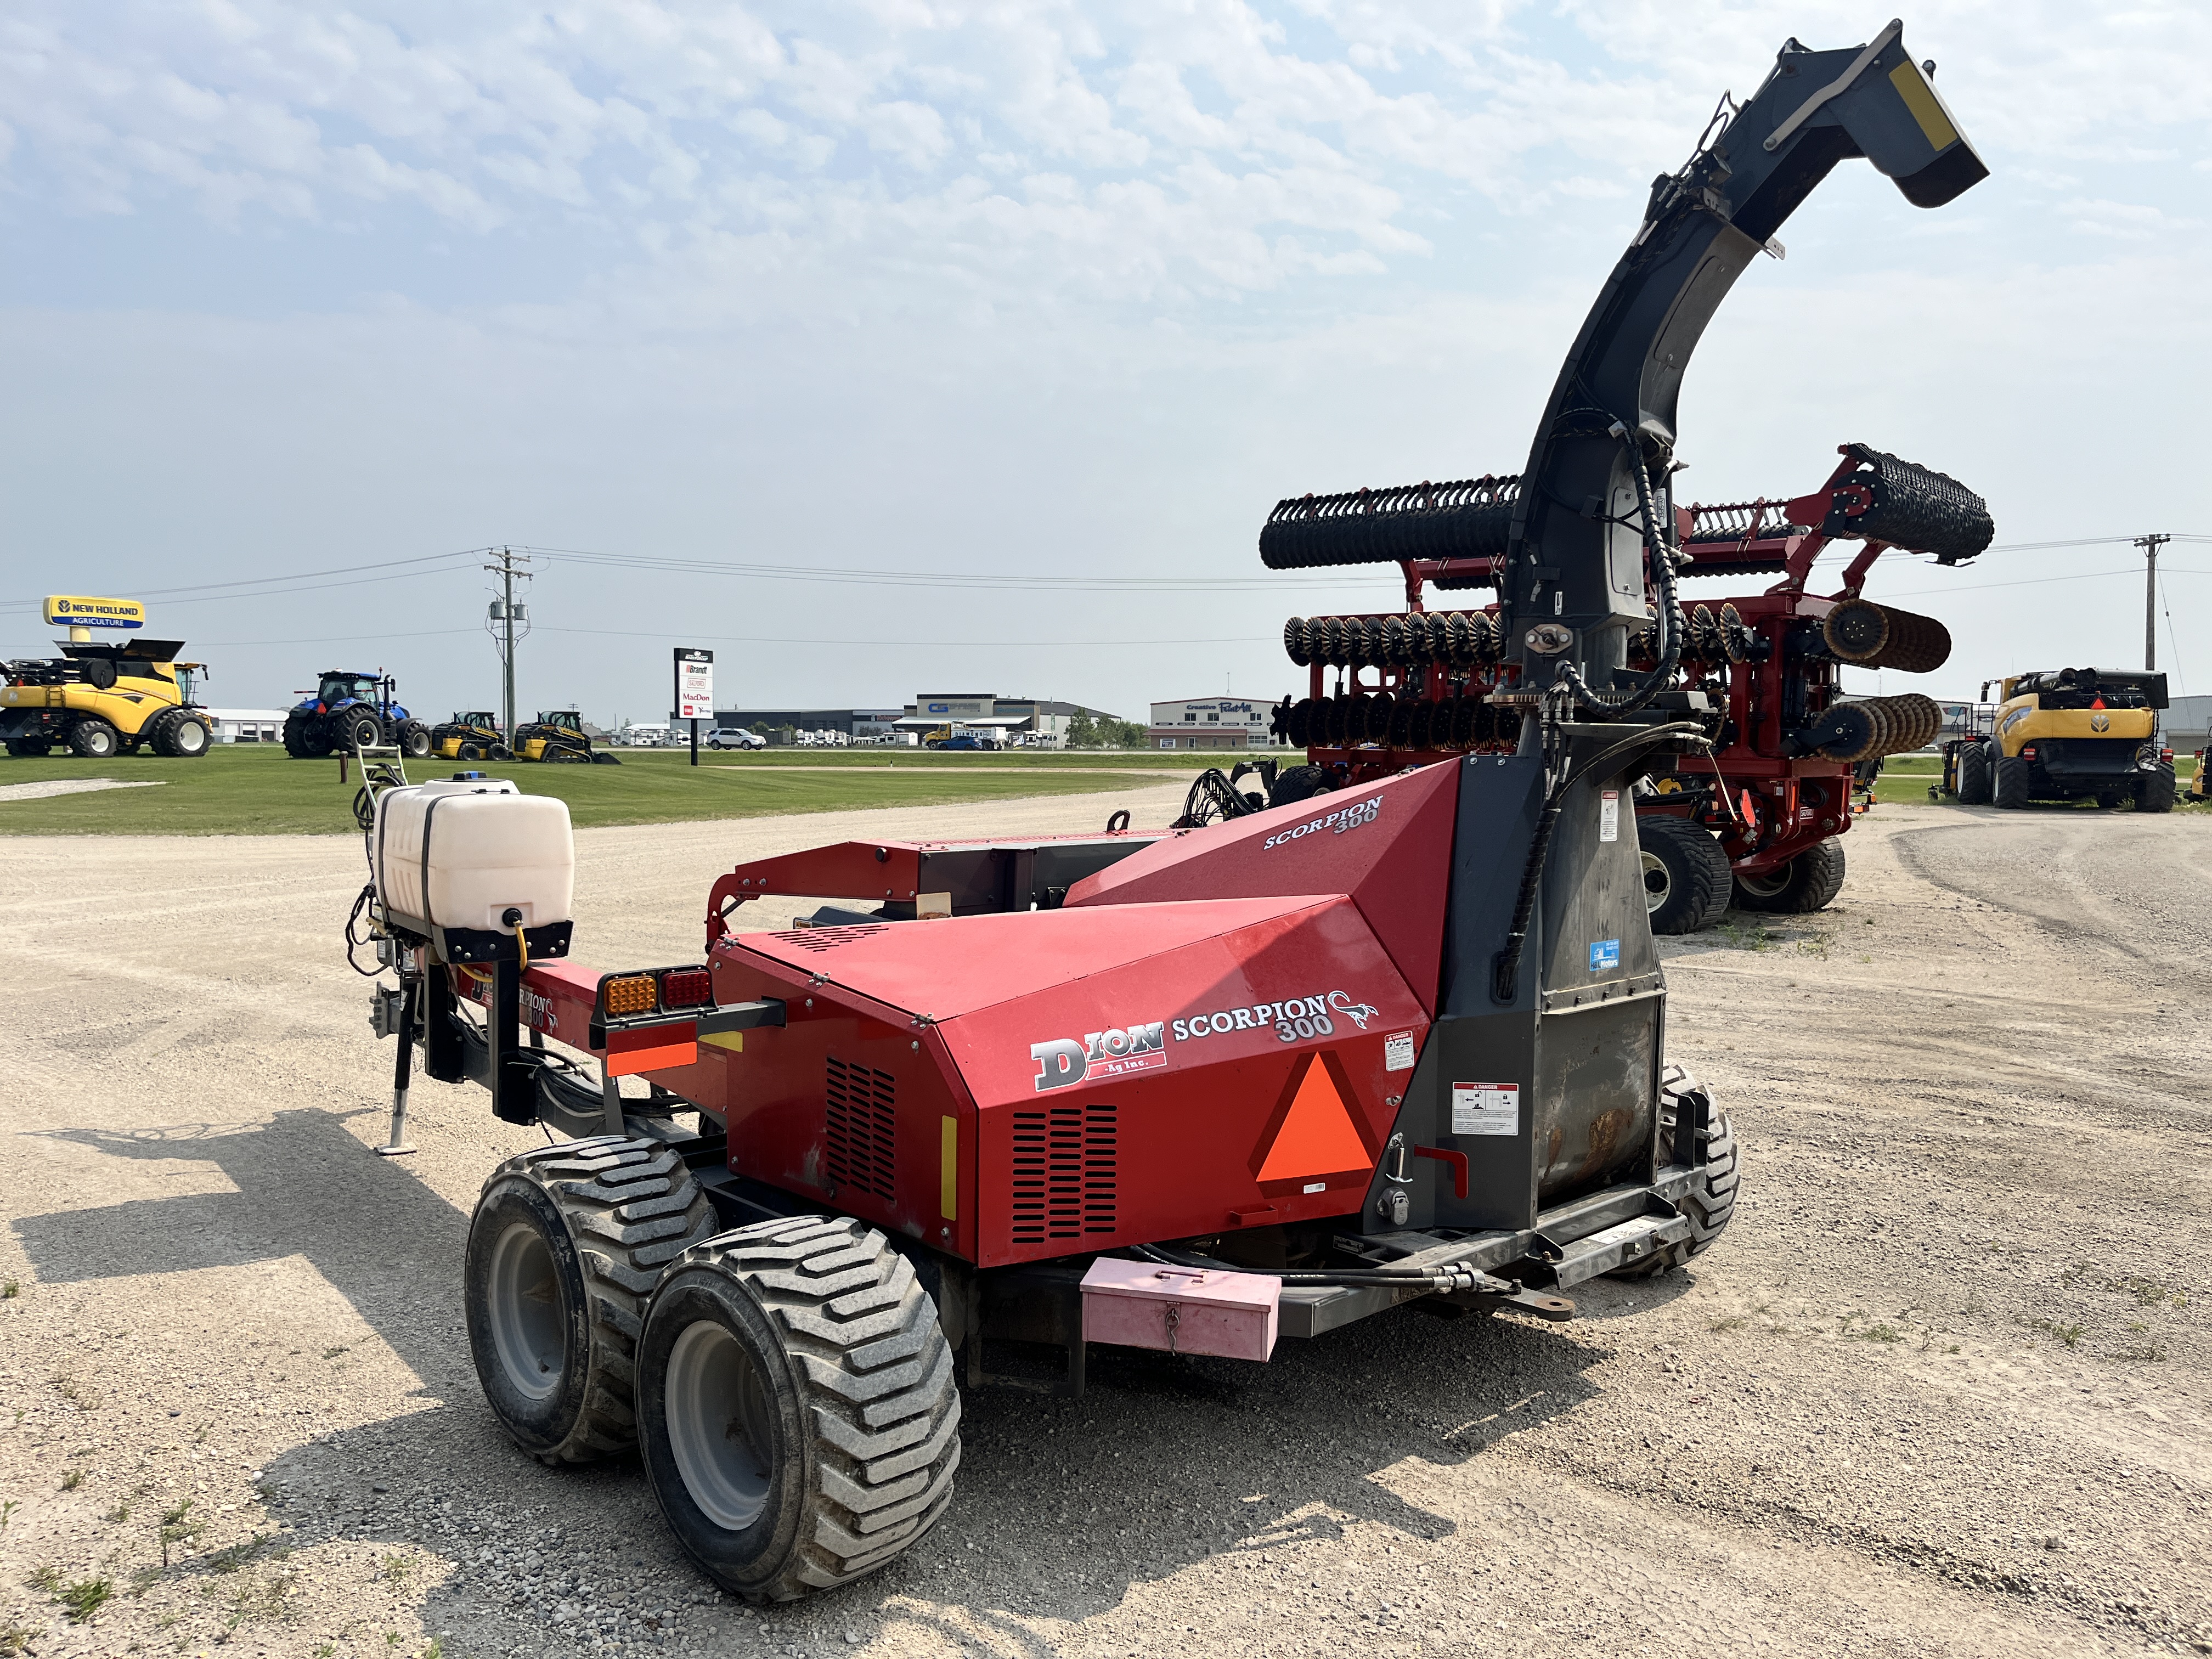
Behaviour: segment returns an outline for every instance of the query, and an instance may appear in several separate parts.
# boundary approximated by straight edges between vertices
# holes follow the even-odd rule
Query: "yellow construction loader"
[[[619,757],[595,749],[578,711],[542,711],[535,722],[518,724],[514,735],[513,759],[552,763],[620,765]]]

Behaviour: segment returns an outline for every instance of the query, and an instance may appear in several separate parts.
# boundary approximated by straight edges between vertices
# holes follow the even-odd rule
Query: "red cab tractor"
[[[1674,509],[1684,578],[1780,575],[1765,592],[1682,605],[1678,669],[1712,748],[1651,772],[1633,797],[1652,927],[1664,933],[1691,932],[1715,921],[1731,903],[1747,910],[1800,913],[1825,907],[1842,885],[1854,779],[1882,757],[1924,747],[1942,727],[1941,708],[1922,694],[1845,699],[1838,680],[1842,666],[1931,672],[1949,657],[1950,635],[1940,621],[1866,600],[1862,588],[1877,557],[1891,546],[1931,555],[1946,566],[1971,560],[1990,544],[1994,527],[1983,500],[1947,477],[1856,443],[1820,489],[1801,497]],[[1405,571],[1407,608],[1398,615],[1292,618],[1284,625],[1287,654],[1311,674],[1309,696],[1279,708],[1273,726],[1337,787],[1352,787],[1455,753],[1511,750],[1520,744],[1520,643],[1509,636],[1504,607],[1427,609],[1427,591],[1501,586],[1521,494],[1518,477],[1493,477],[1449,483],[1284,501],[1261,534],[1262,559],[1275,568],[1393,561]],[[1806,592],[1816,557],[1839,539],[1861,544],[1832,596]],[[1629,634],[1626,665],[1644,674],[1657,670],[1657,628]]]
[[[1571,1317],[1572,1287],[1602,1273],[1663,1273],[1713,1243],[1733,1213],[1739,1162],[1728,1118],[1666,1053],[1666,1005],[1636,833],[1620,803],[1650,775],[1698,775],[1726,720],[1676,601],[1680,517],[1668,508],[1680,371],[1729,286],[1840,157],[1863,154],[1921,206],[1946,203],[1984,174],[1892,26],[1865,46],[1813,52],[1790,40],[1762,88],[1654,191],[1641,225],[1585,322],[1537,432],[1498,571],[1497,673],[1408,700],[1429,729],[1401,752],[1432,763],[1198,828],[1012,842],[854,843],[739,866],[708,895],[702,960],[606,974],[570,961],[572,857],[562,803],[477,776],[375,789],[366,908],[380,960],[400,981],[375,993],[374,1025],[398,1037],[392,1152],[400,1152],[417,1036],[433,1079],[483,1084],[499,1116],[571,1134],[495,1170],[472,1219],[464,1277],[468,1331],[487,1400],[516,1443],[555,1465],[637,1446],[662,1516],[699,1565],[730,1592],[763,1601],[841,1585],[915,1545],[953,1499],[961,1390],[1056,1351],[1058,1387],[1079,1391],[1094,1346],[1248,1362],[1411,1301],[1441,1312]],[[735,932],[747,902],[783,893],[837,900],[789,930]],[[1807,742],[1836,709],[1772,710],[1746,685],[1745,728]],[[1439,752],[1435,709],[1448,708],[1483,721],[1480,744]],[[1767,630],[1786,663],[1796,623]]]

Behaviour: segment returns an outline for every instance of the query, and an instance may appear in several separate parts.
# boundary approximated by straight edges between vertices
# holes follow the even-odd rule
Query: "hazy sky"
[[[520,701],[615,719],[665,713],[672,644],[715,648],[721,702],[871,705],[942,688],[1066,697],[1139,716],[1151,698],[1291,689],[1278,635],[1285,615],[1389,605],[1391,580],[1270,577],[1254,549],[1264,514],[1282,495],[1517,470],[1561,355],[1660,173],[1680,163],[1723,89],[1751,93],[1784,39],[1855,46],[1888,18],[1869,5],[1591,3],[1021,4],[313,3],[312,0],[14,0],[0,15],[1,654],[44,650],[35,599],[51,590],[146,597],[153,627],[211,660],[217,705],[281,703],[325,665],[390,666],[418,710],[494,700],[479,546],[541,547]],[[1949,471],[1990,499],[2002,544],[2212,529],[2202,388],[2212,379],[2212,6],[2002,2],[1917,9],[1905,29],[1994,175],[1945,210],[1917,210],[1863,163],[1846,164],[1782,231],[1790,257],[1751,270],[1708,334],[1682,402],[1683,491],[1711,501],[1810,489],[1854,439]],[[2142,557],[2126,544],[1995,553],[1959,572],[1891,556],[1869,591],[1943,616],[1959,644],[1942,673],[1884,684],[1952,694],[2019,666],[2141,662]],[[2179,649],[2177,690],[2212,691],[2212,544],[2166,550]]]

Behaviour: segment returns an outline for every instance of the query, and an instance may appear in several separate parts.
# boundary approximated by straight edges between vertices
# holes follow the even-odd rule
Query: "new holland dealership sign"
[[[44,620],[50,625],[66,625],[70,627],[135,629],[143,627],[145,608],[141,602],[120,599],[55,595],[44,599]]]

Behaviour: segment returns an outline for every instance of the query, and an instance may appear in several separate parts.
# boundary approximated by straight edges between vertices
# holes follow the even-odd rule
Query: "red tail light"
[[[2023,759],[2034,759],[2037,750],[2034,745],[2027,745],[2021,750],[2020,757]]]
[[[711,1004],[714,1000],[709,970],[702,968],[666,971],[660,977],[660,1000],[664,1008],[693,1007]]]

